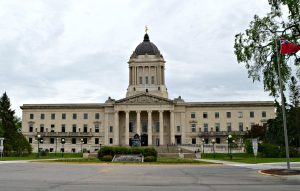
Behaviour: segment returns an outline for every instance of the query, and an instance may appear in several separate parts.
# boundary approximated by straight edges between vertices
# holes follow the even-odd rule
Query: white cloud
[[[225,1],[221,0],[207,1],[172,1],[129,1],[99,1],[95,0],[79,1],[21,1],[23,0],[0,1],[0,69],[0,93],[6,91],[10,97],[17,114],[21,115],[20,104],[29,103],[104,102],[108,96],[119,99],[125,96],[128,80],[128,66],[127,62],[133,50],[142,41],[144,26],[149,25],[150,40],[156,44],[166,59],[166,80],[170,98],[181,96],[187,101],[265,100],[273,100],[263,90],[262,83],[253,84],[251,79],[248,79],[246,70],[243,66],[237,64],[233,51],[234,35],[246,29],[254,14],[265,14],[268,10],[267,2],[259,0],[252,1],[236,0]]]

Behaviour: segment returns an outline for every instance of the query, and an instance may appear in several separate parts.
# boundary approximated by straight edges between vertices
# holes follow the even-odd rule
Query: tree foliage
[[[260,81],[263,77],[264,88],[267,92],[268,90],[272,96],[277,96],[279,88],[277,59],[280,63],[280,69],[282,76],[283,85],[286,85],[291,76],[292,71],[291,67],[286,64],[288,60],[292,61],[295,66],[296,65],[298,77],[300,76],[300,72],[299,68],[300,60],[296,53],[286,57],[282,55],[277,56],[276,52],[279,50],[279,43],[276,36],[280,36],[284,37],[290,41],[295,43],[300,44],[300,17],[299,10],[300,0],[269,0],[270,11],[266,16],[262,17],[255,15],[253,20],[250,23],[249,28],[242,33],[236,34],[234,47],[237,60],[240,63],[245,63],[246,68],[248,71],[248,77],[253,79],[253,81]],[[288,8],[288,15],[285,14],[284,8]]]
[[[292,107],[299,107],[300,105],[299,106],[300,98],[300,87],[298,86],[296,78],[293,76],[291,79],[290,83],[289,83],[290,99],[290,100]]]
[[[11,105],[10,100],[6,93],[4,93],[2,97],[0,99],[0,126],[1,130],[0,131],[0,135],[4,137],[5,138],[4,143],[4,154],[6,155],[10,155],[15,154],[13,155],[19,156],[25,153],[30,153],[32,149],[30,144],[29,144],[27,140],[19,131],[21,128],[21,123],[20,118],[15,117],[15,111],[11,109]]]

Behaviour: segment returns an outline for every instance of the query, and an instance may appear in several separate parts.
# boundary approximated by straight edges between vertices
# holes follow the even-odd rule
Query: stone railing
[[[94,135],[90,132],[40,132],[35,135],[39,134],[43,137],[90,137]]]

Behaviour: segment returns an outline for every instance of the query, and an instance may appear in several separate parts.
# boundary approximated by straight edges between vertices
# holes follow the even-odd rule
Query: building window
[[[154,84],[154,76],[151,76],[151,83]]]
[[[207,138],[204,139],[205,144],[208,144],[209,143],[209,139]]]
[[[250,123],[251,130],[255,125],[255,123]]]
[[[147,122],[143,121],[145,122],[142,122],[142,133],[147,133],[147,129],[148,131],[147,127],[148,128],[147,126]]]
[[[231,132],[231,122],[228,122],[227,125],[227,131],[230,132]]]
[[[44,132],[44,125],[42,123],[40,126],[40,132]]]
[[[95,113],[95,119],[100,119],[100,114],[99,113]]]
[[[51,137],[50,140],[50,144],[54,144],[55,142],[55,138]]]
[[[250,111],[250,118],[254,118],[254,112],[252,111]]]
[[[243,118],[243,112],[238,112],[238,118]]]
[[[84,113],[84,119],[88,119],[88,113]]]
[[[33,132],[33,126],[31,124],[29,127],[29,132]]]
[[[55,125],[53,124],[51,124],[51,132],[55,132]]]
[[[266,115],[266,111],[262,111],[262,118],[265,118],[267,114]]]
[[[95,132],[98,133],[99,133],[99,125],[97,124],[95,124]]]
[[[73,123],[72,128],[72,132],[76,132],[76,128],[77,128],[75,123],[74,125]]]
[[[206,123],[203,124],[204,132],[208,132],[208,124]]]
[[[208,116],[207,112],[203,112],[203,118],[208,118]]]
[[[231,118],[231,112],[226,112],[226,116],[227,118]]]
[[[32,143],[32,138],[31,137],[28,139],[29,143]]]
[[[72,144],[76,144],[76,138],[72,138]]]
[[[180,126],[177,126],[177,132],[180,133]]]
[[[40,117],[42,120],[45,119],[45,114],[43,113],[42,112]]]
[[[113,144],[113,138],[110,138],[110,142],[109,140],[110,144]]]
[[[112,133],[113,131],[113,126],[110,126],[109,128],[109,132]]]
[[[196,144],[196,138],[192,138],[192,144]]]
[[[62,113],[62,119],[66,119],[66,113]]]
[[[30,119],[34,119],[34,114],[32,113],[30,113]]]
[[[195,117],[195,112],[191,112],[191,118],[195,118],[196,116]]]
[[[88,128],[87,124],[84,124],[83,127],[83,132],[86,133],[87,133],[88,129]]]
[[[129,132],[133,132],[133,122],[129,122]]]
[[[54,120],[55,118],[55,113],[51,113],[51,119]]]
[[[220,132],[220,123],[215,123],[215,130],[216,132]]]
[[[61,132],[65,132],[65,124],[62,124],[61,127]]]
[[[220,138],[216,138],[216,144],[220,144],[221,143],[221,139]]]
[[[139,79],[139,84],[143,84],[143,77],[140,76]]]
[[[158,122],[156,122],[156,132],[159,132],[160,128],[160,123]]]
[[[219,118],[219,112],[215,112],[215,117],[216,119]]]
[[[243,123],[241,122],[239,122],[239,131],[243,132],[241,131],[243,131]]]
[[[191,128],[192,132],[196,132],[196,124],[191,124]]]
[[[99,144],[99,138],[95,138],[95,144]]]
[[[87,138],[83,138],[83,144],[87,144],[88,142]]]
[[[74,120],[77,119],[77,114],[75,113],[73,113],[73,118]]]
[[[145,77],[146,84],[148,84],[148,76]]]

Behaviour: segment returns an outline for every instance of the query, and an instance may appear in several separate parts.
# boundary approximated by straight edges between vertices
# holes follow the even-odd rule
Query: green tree
[[[276,54],[277,51],[275,42],[279,43],[276,39],[276,35],[284,37],[294,43],[299,43],[300,33],[300,19],[299,8],[300,0],[269,0],[270,10],[265,17],[260,17],[256,14],[250,24],[249,28],[245,30],[245,32],[237,34],[235,37],[235,42],[234,46],[236,58],[239,63],[245,63],[246,68],[248,71],[248,77],[253,79],[253,81],[260,81],[262,76],[265,91],[269,91],[271,96],[277,96],[279,88],[277,59]],[[279,55],[280,69],[282,76],[283,85],[287,84],[287,83],[290,78],[292,69],[286,64],[288,60],[292,61],[295,66],[296,65],[298,77],[300,76],[300,70],[299,68],[300,60],[295,53],[287,56]],[[289,10],[287,16],[283,10],[286,6]]]
[[[300,89],[298,85],[297,86],[297,81],[293,75],[291,78],[291,82],[289,83],[290,99],[291,105],[294,107],[299,107],[300,97]]]
[[[0,99],[0,115],[2,131],[3,137],[5,138],[4,143],[4,154],[9,155],[13,154],[14,153],[18,156],[22,155],[24,153],[30,153],[32,149],[31,146],[26,139],[19,131],[21,127],[20,124],[20,119],[15,116],[15,111],[11,109],[11,105],[10,100],[6,93],[6,91]]]

